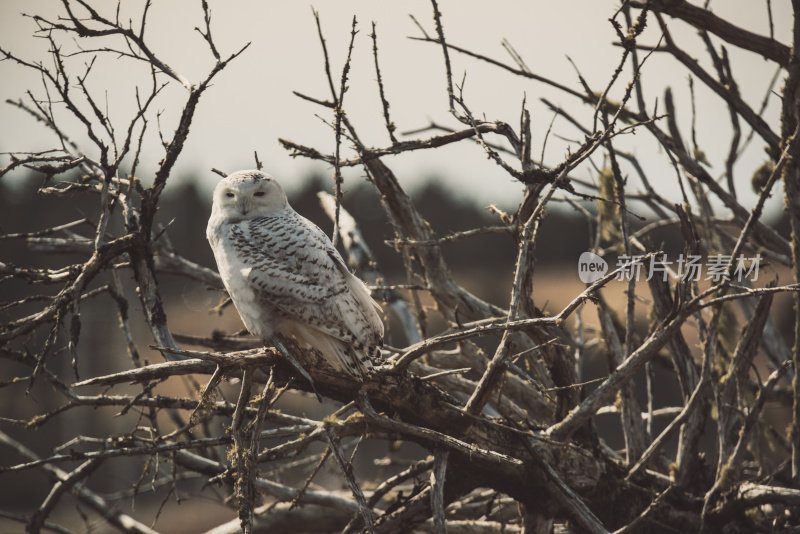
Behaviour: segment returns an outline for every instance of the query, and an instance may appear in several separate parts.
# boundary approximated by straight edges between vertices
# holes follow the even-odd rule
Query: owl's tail
[[[284,323],[281,328],[282,332],[294,338],[300,345],[312,348],[319,352],[327,363],[336,370],[358,377],[362,377],[366,375],[369,369],[373,367],[372,359],[380,354],[380,349],[376,347],[358,347],[352,346],[330,335],[303,323],[293,322],[289,324]]]

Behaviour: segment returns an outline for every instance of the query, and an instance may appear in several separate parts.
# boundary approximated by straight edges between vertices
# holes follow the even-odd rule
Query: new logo
[[[603,258],[589,251],[586,251],[581,254],[578,261],[578,274],[581,281],[588,284],[595,282],[604,276],[608,271],[608,264]]]

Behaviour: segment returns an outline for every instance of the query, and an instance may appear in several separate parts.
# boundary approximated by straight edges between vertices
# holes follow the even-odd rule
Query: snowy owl
[[[301,346],[316,349],[332,367],[358,377],[363,375],[380,352],[384,330],[379,307],[362,281],[349,272],[341,256],[323,231],[291,207],[281,186],[273,177],[260,171],[238,171],[221,180],[214,190],[212,210],[206,234],[214,254],[221,278],[248,331],[274,344],[286,356],[293,359],[274,333],[294,338]]]

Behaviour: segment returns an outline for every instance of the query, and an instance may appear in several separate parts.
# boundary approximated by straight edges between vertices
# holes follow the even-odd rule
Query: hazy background
[[[325,100],[329,97],[311,4],[294,1],[211,1],[212,29],[218,49],[224,56],[251,40],[252,46],[215,79],[214,86],[203,95],[189,139],[172,176],[193,177],[205,192],[218,178],[208,170],[213,166],[229,172],[252,167],[255,149],[268,169],[292,191],[313,172],[331,174],[328,165],[291,158],[276,140],[281,137],[331,152],[334,135],[315,114],[330,120],[332,112],[296,98],[293,89]],[[406,39],[421,33],[408,15],[413,14],[431,35],[435,34],[429,1],[381,2],[365,1],[317,2],[336,79],[341,73],[353,14],[360,21],[344,108],[368,146],[387,145],[372,61],[371,20],[377,23],[382,71],[393,119],[401,132],[435,123],[460,127],[448,114],[441,52],[438,45]],[[607,20],[619,4],[614,0],[586,0],[566,2],[520,1],[479,2],[444,0],[439,3],[448,41],[512,64],[500,41],[505,37],[517,49],[533,72],[578,89],[578,79],[566,56],[571,57],[594,90],[602,91],[618,61],[620,50],[612,45],[616,35]],[[518,125],[520,106],[524,94],[533,113],[534,153],[538,157],[552,114],[538,100],[545,96],[586,122],[593,110],[543,84],[515,77],[497,68],[453,52],[453,77],[459,81],[466,72],[465,99],[475,115]],[[522,189],[475,145],[463,143],[443,150],[419,152],[386,159],[406,187],[415,188],[435,176],[482,205],[514,205]],[[202,80],[214,62],[204,41],[194,28],[203,25],[200,2],[153,2],[145,35],[156,54],[194,83]],[[98,101],[105,99],[113,121],[127,121],[134,113],[134,88],[148,89],[149,73],[143,63],[101,54],[88,81]],[[3,0],[0,4],[0,46],[30,61],[48,60],[46,40],[32,37],[37,24],[19,13],[37,14],[52,20],[64,11],[56,0]],[[721,175],[728,148],[730,125],[726,107],[697,83],[697,137],[712,166],[712,175]],[[673,88],[681,126],[688,139],[690,116],[686,71],[667,55],[654,54],[644,66],[643,81],[651,112],[668,84]],[[0,152],[51,148],[53,136],[18,109],[0,104]],[[666,157],[646,134],[619,139],[618,144],[637,153],[660,192],[677,199],[673,172]],[[745,101],[761,102],[773,73],[769,64],[755,54],[730,50],[733,70]],[[717,0],[710,5],[718,14],[753,31],[769,34],[765,2],[752,0]],[[30,87],[38,98],[44,95],[38,74],[8,61],[0,62],[0,100],[22,97]],[[745,206],[754,200],[748,181],[752,173],[764,158],[762,146],[756,138],[737,165],[737,186]],[[173,81],[154,107],[163,111],[161,123],[166,135],[171,135],[187,92]],[[557,119],[547,145],[545,163],[554,164],[563,159],[568,143],[557,136],[581,140],[578,131]],[[693,29],[677,21],[671,26],[675,39],[712,72],[703,44]],[[147,182],[163,153],[153,127],[137,174]],[[791,16],[789,1],[772,2],[776,38],[788,43]],[[138,29],[142,0],[122,1],[121,20],[133,19]],[[655,45],[659,36],[657,23],[652,17],[642,42]],[[78,55],[69,60],[74,73],[81,72],[90,55]],[[773,96],[765,118],[777,127],[777,98]],[[60,37],[64,52],[88,45]],[[619,97],[630,77],[627,71],[611,95]],[[112,18],[116,2],[95,2]],[[351,169],[345,174],[349,181],[361,176],[361,169]],[[81,141],[82,126],[67,129]],[[576,174],[591,179],[588,168]],[[781,206],[773,199],[773,211]]]

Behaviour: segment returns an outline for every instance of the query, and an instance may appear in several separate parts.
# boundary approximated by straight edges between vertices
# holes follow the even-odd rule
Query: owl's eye
[[[262,197],[266,194],[265,193],[264,191],[258,191],[254,193],[255,198],[256,197]]]
[[[226,197],[231,198],[233,198],[235,196],[234,193],[233,193],[229,191],[230,192],[226,192]]]

